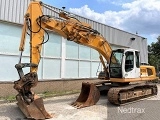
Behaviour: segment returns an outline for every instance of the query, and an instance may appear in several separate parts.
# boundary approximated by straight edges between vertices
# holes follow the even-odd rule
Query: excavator
[[[100,91],[107,90],[108,100],[111,104],[119,105],[131,102],[138,100],[143,99],[150,96],[157,95],[157,86],[151,82],[148,82],[156,79],[156,74],[154,66],[144,65],[140,65],[140,53],[138,50],[130,49],[122,49],[112,50],[110,45],[107,41],[98,31],[93,29],[89,24],[82,22],[63,11],[58,13],[50,6],[39,1],[32,1],[29,5],[26,13],[24,17],[24,22],[19,50],[20,52],[20,57],[19,62],[15,66],[19,75],[20,79],[14,82],[14,87],[18,92],[17,96],[16,94],[17,105],[28,119],[47,119],[53,117],[45,109],[43,102],[43,99],[33,92],[31,89],[37,85],[38,81],[38,77],[37,73],[38,67],[41,57],[41,51],[43,44],[47,43],[49,37],[48,30],[56,32],[67,40],[72,41],[78,44],[86,46],[94,49],[98,52],[100,56],[100,60],[103,66],[104,70],[99,74],[98,78],[103,80],[99,82],[93,83],[88,83],[83,82],[80,94],[78,98],[72,105],[77,108],[82,108],[91,106],[96,104],[100,97]],[[30,63],[22,63],[21,61],[23,54],[27,33],[30,37]],[[42,11],[44,7],[60,15],[56,17],[49,15],[44,15]],[[30,72],[25,75],[22,68],[30,67]],[[47,35],[47,41],[45,39],[44,35]],[[106,67],[106,61],[110,65]]]

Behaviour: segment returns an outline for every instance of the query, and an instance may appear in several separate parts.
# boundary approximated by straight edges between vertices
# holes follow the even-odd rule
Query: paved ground
[[[150,119],[155,120],[160,118],[160,93],[158,93],[158,95],[149,99],[137,102],[130,105],[127,105],[119,107],[110,104],[107,100],[106,96],[102,96],[97,104],[93,106],[81,109],[77,109],[69,105],[77,98],[78,94],[72,95],[62,96],[58,97],[48,98],[44,100],[45,107],[48,112],[55,115],[54,116],[53,118],[48,120],[119,120],[129,120],[127,119],[133,120],[131,119],[137,120]],[[19,109],[16,104],[17,103],[3,103],[1,104],[0,105],[0,120],[25,120],[25,118],[23,114]],[[160,92],[160,85],[158,85],[159,89]],[[152,112],[155,111],[154,113]]]

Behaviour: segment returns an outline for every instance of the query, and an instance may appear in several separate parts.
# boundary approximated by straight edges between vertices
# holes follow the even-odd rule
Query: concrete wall
[[[36,87],[34,87],[32,91],[36,93],[53,92],[57,93],[71,91],[80,91],[82,84],[82,82],[90,82],[90,83],[94,82],[98,82],[100,80],[94,79],[67,79],[69,80],[63,79],[65,80],[51,80],[43,81],[39,81]],[[0,82],[0,97],[2,97],[15,96],[18,92],[12,87],[14,86],[13,82]]]

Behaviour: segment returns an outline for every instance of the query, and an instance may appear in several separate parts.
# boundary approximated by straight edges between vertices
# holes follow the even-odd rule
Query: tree
[[[151,45],[148,45],[148,53],[149,51],[148,60],[149,64],[155,66],[155,67],[157,70],[158,72],[160,70],[159,66],[160,68],[160,37],[159,35],[156,42],[152,42]]]

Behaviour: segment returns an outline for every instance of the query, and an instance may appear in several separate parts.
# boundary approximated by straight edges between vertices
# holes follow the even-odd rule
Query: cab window
[[[136,60],[136,67],[139,68],[140,66],[140,65],[139,52],[137,51],[135,52]]]
[[[132,70],[134,66],[134,53],[130,51],[129,51],[125,53],[126,58],[125,63],[125,71],[128,72]]]

